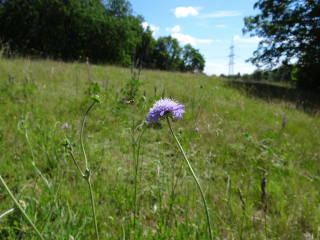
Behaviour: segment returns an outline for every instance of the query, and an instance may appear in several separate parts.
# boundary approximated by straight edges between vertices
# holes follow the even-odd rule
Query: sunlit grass
[[[303,239],[306,233],[318,237],[319,216],[320,146],[320,118],[305,114],[301,109],[296,109],[294,104],[280,100],[254,98],[234,88],[226,87],[222,80],[201,75],[142,70],[140,77],[143,85],[138,92],[136,101],[146,90],[147,103],[139,103],[134,113],[135,123],[132,127],[132,107],[115,102],[117,90],[120,103],[122,96],[120,91],[131,75],[130,69],[110,66],[91,66],[91,80],[99,84],[101,96],[105,101],[94,108],[87,118],[84,134],[89,165],[92,171],[92,182],[101,239],[130,239],[133,217],[134,166],[131,139],[126,129],[136,127],[144,121],[155,100],[160,98],[165,86],[165,97],[172,97],[187,107],[183,119],[172,124],[203,188],[207,200],[215,238],[225,239],[290,239]],[[87,69],[84,63],[62,63],[51,61],[7,60],[0,58],[0,136],[0,173],[16,197],[25,201],[27,205],[27,213],[47,239],[68,239],[70,234],[78,239],[94,239],[94,228],[89,197],[87,189],[72,160],[60,145],[61,140],[67,136],[74,144],[74,154],[84,170],[84,162],[80,148],[79,136],[82,118],[91,101],[87,92],[88,86]],[[160,127],[153,127],[146,131],[142,143],[138,180],[138,239],[207,239],[207,225],[200,194],[186,165],[180,170],[183,159],[167,125],[163,122]],[[10,214],[0,220],[0,239],[15,239],[19,236],[28,239],[36,239],[36,235],[30,230],[25,221],[21,226],[15,215]],[[31,164],[32,156],[25,136],[17,127],[20,120],[25,120],[37,167],[51,185],[47,186]],[[0,185],[0,214],[12,208],[12,201]],[[264,173],[268,171],[266,188],[267,198],[267,211],[261,199],[261,182]],[[208,101],[197,121],[193,124],[199,102]],[[23,84],[26,74],[35,81],[36,88]],[[237,188],[242,190],[246,203],[245,212]],[[8,85],[9,73],[15,76],[15,85]],[[281,131],[283,114],[288,116],[286,127]],[[107,94],[102,87],[102,81],[109,79]],[[66,122],[70,126],[64,130],[59,129]],[[157,84],[157,97],[153,96]],[[209,100],[207,96],[214,90]],[[193,131],[196,126],[200,132]]]

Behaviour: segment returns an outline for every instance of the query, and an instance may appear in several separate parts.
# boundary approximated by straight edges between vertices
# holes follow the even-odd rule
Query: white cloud
[[[225,28],[227,26],[225,25],[217,25],[214,27],[219,28]]]
[[[148,23],[146,22],[142,22],[141,24],[144,29],[146,29],[148,25]]]
[[[156,32],[160,30],[160,28],[155,26],[156,25],[152,25],[151,23],[150,28],[150,30],[154,32],[152,34],[153,37],[156,33]]]
[[[150,28],[151,30],[155,32],[158,31],[159,31],[160,28],[155,26],[156,25],[152,25],[151,23]]]
[[[237,35],[233,38],[236,42],[251,43],[258,43],[264,39],[262,38],[260,38],[256,36],[246,39],[245,38],[241,38],[241,37]]]
[[[194,16],[199,14],[197,10],[196,9],[200,10],[199,9],[201,8],[195,8],[190,6],[188,7],[177,7],[175,10],[175,16],[178,18],[183,17],[187,17],[188,15],[192,15]]]
[[[199,43],[204,43],[209,44],[214,41],[210,39],[197,39],[188,35],[184,35],[180,33],[175,33],[171,35],[174,39],[175,38],[183,45],[190,43],[192,45],[196,46],[198,42]]]
[[[220,12],[216,12],[211,14],[206,14],[199,17],[203,18],[216,18],[227,17],[238,16],[242,14],[240,11],[218,11]]]
[[[174,32],[180,32],[181,29],[179,25],[177,25],[172,28],[166,28],[167,31]]]
[[[160,30],[160,28],[155,26],[155,25],[150,24],[152,25],[150,25],[146,22],[142,22],[141,24],[144,29],[145,29],[149,26],[151,31],[153,31],[152,36],[154,36],[156,32]]]

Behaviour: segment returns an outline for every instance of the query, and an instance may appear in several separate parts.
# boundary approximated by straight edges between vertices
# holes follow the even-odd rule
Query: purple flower
[[[150,109],[148,119],[147,117],[148,124],[152,123],[153,121],[156,123],[158,122],[160,118],[164,116],[164,114],[171,114],[173,118],[183,119],[182,118],[182,113],[185,113],[185,109],[184,111],[185,106],[184,105],[180,105],[177,101],[166,98],[164,99],[160,99],[159,101],[155,102],[152,108]]]
[[[68,123],[64,123],[61,127],[62,131],[63,130],[68,128]]]
[[[197,132],[200,130],[196,127],[195,130]]]

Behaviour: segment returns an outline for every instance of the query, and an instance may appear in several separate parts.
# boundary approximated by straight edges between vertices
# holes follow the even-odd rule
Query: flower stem
[[[99,238],[97,224],[95,209],[94,202],[93,194],[90,180],[90,173],[86,179],[88,183],[90,192],[91,199],[92,209],[94,220],[95,229],[97,240],[99,240]]]
[[[71,155],[73,160],[75,164],[82,176],[82,177],[86,177],[85,176],[81,170],[77,162],[76,161],[72,152],[70,152],[70,156]]]
[[[2,178],[0,175],[0,180],[3,185],[8,193],[15,204],[16,206],[27,220],[36,232],[41,239],[44,240],[44,239],[41,234],[33,223],[32,221],[25,212],[22,208],[21,206],[14,197],[13,195]]]
[[[88,168],[87,159],[83,143],[82,134],[83,136],[83,130],[85,122],[86,117],[88,113],[95,103],[95,100],[90,107],[89,107],[84,116],[81,129],[80,135],[80,139],[81,145],[85,160],[86,168],[87,170]]]
[[[93,193],[90,180],[91,170],[88,168],[87,159],[84,147],[82,138],[84,125],[86,117],[88,113],[95,103],[97,101],[94,101],[90,106],[86,112],[84,116],[81,129],[80,136],[81,145],[84,156],[85,157],[86,169],[85,171],[86,175],[83,174],[74,158],[72,152],[71,155],[73,158],[75,163],[83,177],[84,178],[85,178],[88,183],[89,187],[91,200],[92,210],[94,221],[96,235],[96,239],[99,240],[99,236],[98,232],[96,216],[94,202]]]
[[[194,172],[192,167],[189,162],[187,158],[179,141],[174,133],[170,124],[170,122],[168,116],[166,116],[167,122],[169,126],[170,130],[176,141],[181,151],[188,166],[194,178],[199,189],[204,203],[206,215],[207,216],[207,220],[209,231],[210,240],[212,240],[212,232],[210,222],[209,214],[208,209],[204,195],[203,191],[197,178]]]
[[[136,221],[137,209],[137,196],[136,198],[137,192],[137,177],[138,171],[139,159],[139,155],[141,144],[141,142],[142,136],[147,128],[146,126],[142,132],[139,139],[137,152],[135,164],[135,171],[134,188],[134,227],[133,225],[134,231],[133,240],[135,236]]]

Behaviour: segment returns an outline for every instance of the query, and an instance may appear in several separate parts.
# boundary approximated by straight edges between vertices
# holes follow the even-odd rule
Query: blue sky
[[[175,38],[177,38],[182,46],[188,43],[192,44],[194,48],[199,49],[201,54],[204,55],[206,62],[205,73],[209,75],[215,74],[217,75],[224,74],[228,74],[229,66],[229,58],[231,42],[233,38],[234,50],[234,74],[241,73],[252,73],[256,68],[250,63],[245,63],[245,60],[251,57],[253,53],[257,48],[260,39],[256,37],[252,38],[247,34],[243,36],[242,29],[244,26],[244,17],[258,14],[259,10],[253,9],[253,5],[258,0],[222,0],[218,1],[212,0],[201,0],[195,1],[183,0],[164,0],[160,1],[150,0],[130,0],[135,14],[140,14],[144,16],[145,20],[144,26],[149,25],[154,32],[154,36],[156,39],[161,36],[166,36],[170,35]]]

